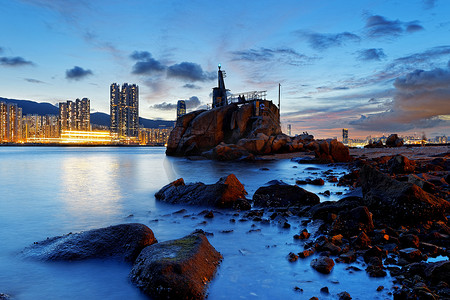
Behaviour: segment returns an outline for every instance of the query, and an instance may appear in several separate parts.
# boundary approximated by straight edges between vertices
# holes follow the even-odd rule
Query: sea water
[[[287,260],[288,252],[302,252],[304,242],[294,241],[293,236],[304,228],[299,217],[290,217],[291,229],[285,229],[276,224],[266,225],[251,221],[239,221],[244,213],[237,215],[232,210],[214,210],[214,219],[205,219],[201,213],[206,208],[164,204],[155,200],[154,195],[161,187],[181,177],[186,182],[200,182],[211,184],[232,173],[244,184],[250,198],[257,189],[272,180],[280,180],[293,185],[297,179],[324,177],[322,172],[332,169],[334,175],[338,177],[348,172],[345,166],[303,165],[287,160],[248,162],[218,162],[203,160],[194,161],[183,158],[165,157],[164,148],[129,147],[79,147],[0,147],[0,293],[6,293],[17,299],[148,299],[129,280],[130,263],[97,259],[73,262],[42,262],[25,259],[19,253],[32,243],[50,237],[123,223],[138,222],[150,227],[159,241],[180,238],[199,228],[209,233],[208,240],[223,256],[223,260],[214,279],[208,287],[209,299],[308,299],[314,295],[322,299],[336,299],[339,292],[346,291],[355,299],[386,299],[392,284],[390,278],[369,278],[361,261],[354,264],[363,271],[346,270],[347,264],[337,264],[329,275],[320,274],[310,267],[311,257],[293,262]],[[339,200],[347,189],[327,182],[322,186],[307,185],[302,187],[317,194],[328,190],[332,192],[330,196],[319,195],[322,201]],[[311,222],[306,226],[311,233],[318,229],[318,222]],[[320,288],[329,287],[330,294],[320,294]],[[379,285],[387,287],[381,292],[375,292]],[[183,209],[187,210],[182,213],[175,213]]]

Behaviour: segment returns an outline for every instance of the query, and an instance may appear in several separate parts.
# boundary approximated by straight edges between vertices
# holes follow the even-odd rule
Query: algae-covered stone
[[[137,285],[142,291],[155,299],[204,299],[206,294],[207,284],[213,277],[222,258],[221,254],[213,248],[202,231],[200,230],[180,239],[163,242],[144,248],[139,256],[136,260],[130,274],[131,281]]]
[[[127,261],[133,261],[144,247],[152,244],[157,243],[152,231],[146,225],[135,223],[130,224],[123,224],[71,234],[49,238],[43,241],[37,242],[24,250],[23,254],[27,257],[45,260],[77,260],[93,258],[120,257]]]

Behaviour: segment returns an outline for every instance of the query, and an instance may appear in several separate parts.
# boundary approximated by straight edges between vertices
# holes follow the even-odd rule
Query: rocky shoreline
[[[348,164],[349,174],[340,177],[329,172],[322,172],[324,177],[309,181],[297,180],[296,186],[275,180],[259,188],[251,199],[247,199],[247,193],[237,178],[233,175],[222,178],[215,184],[187,183],[179,179],[162,188],[155,196],[157,200],[173,204],[183,204],[210,207],[200,214],[204,221],[215,218],[215,214],[230,214],[229,223],[250,221],[254,224],[271,224],[288,229],[295,220],[301,219],[299,230],[292,237],[298,246],[303,244],[303,251],[294,250],[286,253],[286,260],[294,264],[312,255],[311,269],[323,274],[329,274],[337,264],[348,264],[348,273],[365,270],[370,277],[383,277],[389,275],[393,280],[393,287],[379,286],[379,292],[387,288],[394,299],[445,299],[450,297],[449,281],[450,277],[450,230],[447,217],[450,211],[449,198],[449,147],[423,147],[412,149],[403,147],[386,149],[350,149],[354,161]],[[192,299],[203,299],[207,294],[207,283],[212,280],[221,259],[220,253],[207,242],[208,232],[196,232],[178,240],[157,243],[150,229],[141,224],[125,224],[113,227],[48,239],[37,243],[24,250],[25,256],[45,260],[75,260],[100,257],[118,258],[134,263],[129,279],[146,293],[157,299],[181,295],[169,293],[179,291],[178,286],[190,286],[188,293]],[[344,196],[338,201],[320,202],[318,196],[300,187],[311,184],[323,184],[324,180],[348,187],[355,196]],[[339,299],[351,299],[351,295],[345,291],[334,295]],[[321,224],[316,231],[308,232],[307,228],[310,223]],[[295,292],[302,293],[303,287],[296,285],[291,287]],[[319,292],[327,295],[328,287],[324,286]],[[270,158],[285,159],[286,157],[270,156]],[[298,153],[294,160],[301,163]],[[251,233],[260,230],[256,225]],[[299,153],[304,157],[313,153]],[[210,246],[195,246],[206,243]],[[433,263],[428,258],[436,258]]]

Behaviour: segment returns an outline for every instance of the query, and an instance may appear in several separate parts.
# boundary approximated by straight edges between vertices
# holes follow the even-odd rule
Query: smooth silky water
[[[289,252],[297,253],[303,250],[303,242],[294,241],[293,236],[304,228],[299,217],[290,218],[291,229],[284,229],[275,224],[267,225],[252,221],[240,222],[243,213],[236,217],[232,210],[214,210],[215,218],[206,220],[200,213],[206,208],[166,204],[155,201],[154,194],[163,186],[181,177],[187,182],[215,183],[222,177],[232,173],[243,183],[251,198],[257,188],[275,179],[294,185],[296,179],[323,177],[321,173],[332,168],[337,178],[347,171],[344,167],[321,165],[303,165],[287,160],[249,162],[233,162],[193,161],[183,158],[165,157],[164,148],[132,147],[77,148],[67,147],[0,147],[0,293],[6,293],[17,299],[149,299],[128,281],[131,265],[123,262],[97,259],[73,262],[41,262],[22,258],[20,252],[32,243],[49,237],[123,223],[138,222],[150,226],[159,242],[179,238],[199,228],[214,235],[208,236],[209,241],[224,257],[213,282],[209,285],[209,299],[308,299],[314,295],[322,299],[336,299],[336,293],[347,291],[355,299],[386,299],[392,284],[389,277],[378,279],[368,277],[360,261],[354,264],[363,271],[349,272],[346,264],[336,264],[331,274],[323,275],[310,268],[312,257],[291,263],[286,258]],[[346,192],[346,188],[325,182],[325,186],[306,185],[302,187],[315,193],[331,190],[331,197],[320,196],[321,201],[341,199],[335,192]],[[313,222],[306,225],[310,232],[316,231],[318,224]],[[320,287],[329,287],[330,295],[320,294]],[[388,288],[381,292],[375,292],[380,284]],[[186,213],[173,213],[186,208]],[[297,285],[303,292],[293,290]],[[229,221],[236,218],[235,224]]]

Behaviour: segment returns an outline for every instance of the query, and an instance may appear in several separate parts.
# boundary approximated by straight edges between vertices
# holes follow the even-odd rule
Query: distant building
[[[140,131],[139,141],[141,145],[166,146],[165,145],[167,144],[170,133],[173,128],[171,127],[160,126],[159,128],[142,128]]]
[[[90,101],[88,98],[84,98],[81,100],[77,98],[75,102],[71,101],[63,102],[59,103],[59,110],[60,130],[75,130],[90,131]]]
[[[287,135],[290,136],[291,136],[291,124],[288,124],[287,127]]]
[[[7,103],[0,102],[0,142],[11,142],[16,143],[22,141],[22,108],[18,107],[17,104]]]
[[[348,145],[348,130],[347,128],[343,128],[342,133],[343,131],[343,143],[344,145]]]
[[[48,139],[55,139],[59,138],[60,134],[60,123],[57,115],[47,115],[43,116],[33,114],[35,115],[27,115],[23,116],[22,120],[22,124],[23,140],[27,142],[48,142]]]
[[[178,100],[177,105],[177,119],[182,116],[186,114],[186,104],[185,100]]]
[[[113,83],[110,87],[110,129],[111,133],[117,135],[119,139],[123,138],[132,137],[139,138],[139,87],[135,84],[131,85],[124,83],[121,90],[119,84]]]

